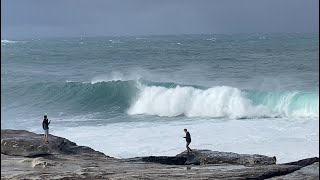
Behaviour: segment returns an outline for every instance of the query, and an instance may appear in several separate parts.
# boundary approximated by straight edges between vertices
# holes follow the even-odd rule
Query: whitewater
[[[177,86],[173,88],[168,88],[156,86],[140,86],[140,92],[137,99],[133,104],[128,111],[129,114],[143,114],[172,117],[182,115],[189,117],[229,117],[234,119],[260,117],[288,117],[292,116],[311,117],[319,117],[319,98],[317,94],[296,92],[244,92],[236,88],[225,86],[212,87],[204,90],[195,88],[188,86],[185,87]],[[249,98],[251,95],[252,99]]]
[[[192,35],[168,36],[67,38],[2,40],[1,65],[1,104],[1,128],[24,129],[42,134],[41,122],[45,113],[51,121],[50,133],[70,139],[80,145],[89,146],[110,156],[125,158],[152,155],[176,155],[185,149],[184,128],[188,129],[192,137],[191,148],[204,149],[242,153],[254,153],[277,157],[278,162],[287,162],[313,156],[319,156],[319,91],[318,34],[237,34],[233,35]]]

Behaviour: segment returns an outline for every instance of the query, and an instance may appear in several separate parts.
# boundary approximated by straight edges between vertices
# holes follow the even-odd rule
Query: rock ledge
[[[255,154],[239,154],[231,152],[222,152],[207,150],[194,150],[192,154],[187,154],[183,152],[175,156],[152,156],[123,159],[118,159],[107,156],[102,153],[85,146],[79,146],[72,142],[64,138],[50,135],[49,139],[51,143],[45,143],[42,139],[42,135],[22,130],[1,130],[1,179],[264,179],[268,178],[277,179],[319,179],[319,157],[309,158],[294,162],[282,164],[276,164],[276,158]]]

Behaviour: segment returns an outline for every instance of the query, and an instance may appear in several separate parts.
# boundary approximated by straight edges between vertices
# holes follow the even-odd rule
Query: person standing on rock
[[[47,115],[44,115],[44,119],[42,125],[45,133],[44,134],[44,140],[48,143],[49,143],[48,139],[49,129],[49,125],[51,121],[48,121]]]
[[[191,152],[193,151],[189,148],[189,144],[191,143],[191,136],[189,132],[188,133],[187,129],[184,129],[184,131],[186,134],[187,135],[183,138],[186,138],[186,145],[188,155],[190,151]]]

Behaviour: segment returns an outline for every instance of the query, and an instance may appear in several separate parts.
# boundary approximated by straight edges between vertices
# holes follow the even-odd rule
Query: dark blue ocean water
[[[319,34],[279,34],[189,35],[169,36],[87,37],[42,39],[1,40],[1,128],[25,129],[41,133],[42,116],[47,113],[52,122],[52,132],[58,135],[63,135],[83,144],[92,146],[110,155],[125,157],[141,155],[141,148],[144,154],[172,154],[182,149],[163,146],[157,147],[148,139],[168,137],[170,146],[176,145],[174,136],[177,130],[187,126],[198,132],[199,146],[210,148],[214,147],[223,150],[230,150],[236,146],[234,136],[241,137],[242,141],[257,141],[250,147],[238,146],[241,152],[256,151],[267,154],[280,152],[286,161],[293,158],[285,156],[289,150],[283,144],[276,149],[272,149],[270,144],[288,142],[290,147],[309,142],[310,148],[319,142],[319,129],[314,127],[319,121]],[[228,136],[221,135],[220,141],[203,138],[220,130],[215,128],[223,128]],[[107,144],[113,143],[113,149],[102,147],[101,143],[88,143],[105,137]],[[154,129],[150,132],[149,128],[163,127],[161,131]],[[274,134],[284,135],[280,141]],[[233,136],[231,132],[236,130],[240,133]],[[131,151],[128,142],[133,142]],[[319,149],[310,153],[319,153]],[[140,144],[139,149],[133,144]],[[294,137],[288,134],[297,133]],[[121,151],[125,147],[130,149]],[[250,132],[246,130],[252,128]]]

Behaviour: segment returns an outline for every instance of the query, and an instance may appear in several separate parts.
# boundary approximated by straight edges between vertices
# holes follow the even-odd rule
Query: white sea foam
[[[78,83],[80,81],[67,80],[66,79],[66,83]],[[85,81],[80,83],[87,84],[92,83],[90,82]]]
[[[124,74],[123,73],[116,71],[114,71],[109,74],[101,75],[94,77],[91,81],[92,85],[93,84],[100,82],[104,82],[117,81],[124,81],[133,80],[137,80],[141,78],[141,75],[140,75],[136,73]]]
[[[207,38],[209,39],[205,39],[208,41],[216,41],[217,38]]]
[[[145,86],[141,84],[138,86],[140,92],[131,106],[128,110],[128,114],[133,115],[141,114],[163,116],[171,117],[183,115],[189,117],[227,117],[234,118],[275,117],[319,117],[319,107],[318,96],[305,94],[297,92],[280,93],[272,92],[267,92],[260,94],[256,97],[250,97],[255,99],[255,103],[249,98],[247,93],[236,88],[225,86],[218,86],[203,90],[192,87],[184,87],[178,86],[174,88],[169,88],[157,86]]]
[[[243,92],[236,88],[228,87],[224,86],[214,87],[206,90],[196,89],[192,87],[182,87],[178,86],[175,88],[169,88],[154,86],[149,87],[145,86],[141,86],[141,92],[136,101],[127,112],[132,115],[137,114],[142,114],[164,116],[172,117],[175,116],[184,115],[188,117],[225,117],[238,118],[271,116],[269,109],[263,106],[253,106],[250,100],[246,98]]]
[[[153,121],[154,122],[131,122],[111,124],[104,126],[92,126],[72,127],[68,128],[64,127],[59,128],[52,124],[51,132],[55,135],[65,137],[75,142],[79,145],[85,145],[111,156],[119,158],[128,158],[140,156],[157,155],[164,155],[173,156],[185,150],[185,139],[181,138],[184,136],[183,129],[186,128],[191,132],[192,142],[190,146],[192,148],[241,153],[260,154],[277,157],[277,163],[284,163],[310,157],[319,156],[319,150],[318,146],[319,142],[319,121],[315,119],[308,119],[303,121],[292,119],[277,119],[228,120],[230,121],[212,119],[196,119],[193,121],[167,121],[166,123]]]
[[[19,41],[6,40],[1,40],[1,43],[15,43]]]
[[[118,40],[109,40],[109,42],[114,43],[124,43]]]

